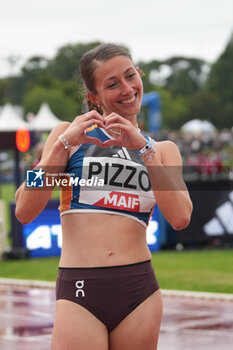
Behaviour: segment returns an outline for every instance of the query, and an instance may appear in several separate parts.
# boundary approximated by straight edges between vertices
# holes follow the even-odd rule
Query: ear
[[[96,105],[100,105],[98,98],[93,93],[89,92],[86,93],[86,98]]]
[[[145,74],[143,70],[138,67],[136,67],[136,69],[138,73],[142,80],[145,76]]]

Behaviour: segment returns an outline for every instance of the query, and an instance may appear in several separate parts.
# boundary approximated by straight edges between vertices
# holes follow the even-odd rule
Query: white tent
[[[43,103],[41,106],[39,111],[37,115],[29,122],[29,126],[30,130],[42,132],[51,131],[57,124],[61,122],[61,120],[56,117],[53,113],[48,105],[49,104]]]
[[[217,130],[216,129],[213,124],[208,121],[204,120],[194,119],[184,124],[181,128],[182,131],[188,133],[213,133]]]
[[[15,111],[15,110],[11,104],[6,104],[3,108],[1,113],[0,116],[0,132],[14,132],[21,128],[28,128],[28,123],[27,123],[19,117],[19,116]]]

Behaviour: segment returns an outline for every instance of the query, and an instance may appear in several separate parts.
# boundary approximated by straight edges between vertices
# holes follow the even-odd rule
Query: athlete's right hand
[[[87,143],[92,143],[97,145],[98,146],[102,147],[103,143],[97,138],[88,136],[86,134],[86,129],[91,126],[91,125],[96,124],[101,127],[104,128],[104,120],[103,116],[98,113],[98,112],[94,110],[89,112],[82,115],[76,117],[70,125],[63,133],[63,135],[71,147],[72,146],[76,146],[80,144]]]

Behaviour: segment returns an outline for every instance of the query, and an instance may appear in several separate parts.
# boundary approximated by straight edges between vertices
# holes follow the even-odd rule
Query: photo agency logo
[[[45,173],[42,168],[38,170],[27,170],[26,175],[26,187],[31,188],[39,188],[44,187],[44,175]]]
[[[90,189],[102,187],[103,188],[104,184],[104,180],[100,179],[96,176],[92,176],[89,178],[84,178],[77,176],[74,174],[66,173],[58,171],[54,171],[52,166],[49,173],[47,166],[46,172],[41,168],[38,170],[32,170],[30,169],[26,170],[26,188],[30,190],[31,189],[37,189],[39,188],[45,190],[50,190],[57,187],[60,188],[70,190],[71,187],[81,187],[85,189]]]

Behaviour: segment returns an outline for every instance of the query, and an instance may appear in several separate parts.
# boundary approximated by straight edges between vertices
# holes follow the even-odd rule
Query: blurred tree
[[[188,69],[180,69],[175,72],[169,77],[167,79],[165,87],[174,95],[178,95],[189,96],[194,93],[199,89],[198,81],[193,78],[190,73]]]
[[[218,115],[218,120],[217,120],[215,125],[220,129],[228,128],[232,128],[233,126],[233,102],[228,102],[221,106],[221,114]]]
[[[202,89],[197,92],[190,97],[189,102],[189,112],[193,119],[209,120],[211,122],[216,126],[218,126],[218,120],[221,113],[220,102],[219,96],[216,93]]]
[[[38,80],[45,74],[46,74],[46,68],[48,63],[48,59],[42,56],[34,56],[30,58],[29,58],[22,68],[21,70],[21,74],[13,78],[12,82],[11,95],[11,99],[12,103],[17,104],[21,104],[23,100],[24,94],[26,93],[27,89],[28,86],[32,87],[33,85],[37,84]]]
[[[49,61],[46,57],[42,56],[33,56],[27,61],[23,68],[24,71],[31,71],[42,70],[47,67]]]
[[[154,87],[154,90],[160,94],[161,98],[162,125],[162,128],[175,129],[177,129],[181,127],[185,122],[189,120],[189,109],[188,100],[186,97],[179,95],[181,96],[176,96],[174,97],[170,92],[163,88],[156,86],[158,87]]]
[[[11,83],[10,79],[6,78],[2,79],[0,79],[0,105],[4,105],[6,102],[10,102],[11,101],[10,97],[8,93],[9,90],[10,92]]]
[[[230,39],[226,46],[224,51],[217,60],[212,66],[207,82],[207,88],[212,91],[218,94],[221,98],[222,102],[228,102],[232,101],[233,97],[233,33]]]
[[[74,79],[72,80],[62,81],[58,78],[52,77],[47,73],[42,75],[41,75],[38,80],[38,84],[28,84],[27,89],[27,91],[29,91],[35,86],[40,86],[47,89],[57,89],[62,91],[64,95],[65,96],[71,98],[74,102],[78,104],[78,110],[82,111],[82,107],[84,98],[84,91],[81,85],[77,84],[77,83]]]
[[[219,112],[216,119],[216,126],[221,128],[226,127],[232,127],[233,123],[232,121],[233,119],[233,32],[231,37],[224,51],[220,56],[217,61],[213,64],[209,75],[207,80],[206,89],[219,97]]]
[[[203,68],[206,64],[205,60],[195,58],[177,57],[173,57],[167,60],[166,59],[166,64],[170,66],[172,70],[172,74],[166,79],[165,87],[175,95],[189,96],[197,91],[201,86],[203,82]]]
[[[162,61],[154,60],[148,63],[139,62],[139,65],[145,73],[145,77],[144,81],[145,87],[145,91],[149,91],[151,84],[159,85],[162,86],[171,92],[174,96],[181,95],[185,96],[189,96],[198,91],[205,81],[208,70],[207,64],[204,60],[196,58],[189,58],[181,56],[182,57],[173,57]]]
[[[75,99],[79,105],[83,99],[83,91],[81,82],[79,78],[78,66],[82,55],[88,50],[96,46],[100,42],[93,42],[85,44],[80,43],[75,45],[67,45],[59,49],[54,59],[50,59],[50,60],[42,56],[34,56],[29,59],[22,68],[20,76],[14,78],[12,90],[12,102],[18,104],[22,103],[25,94],[36,85],[40,85],[49,88],[53,86],[56,78],[57,83],[60,81],[70,82],[64,88],[66,96],[70,91],[73,95],[69,97]]]
[[[61,89],[57,88],[45,88],[40,86],[36,86],[24,95],[23,106],[26,113],[30,112],[37,113],[40,107],[43,102],[47,102],[54,114],[62,120],[72,121],[74,117],[80,113],[78,104],[71,98],[65,95]]]
[[[62,80],[70,80],[76,78],[78,78],[79,74],[78,69],[81,58],[85,52],[97,46],[101,42],[93,42],[85,44],[81,43],[74,45],[67,45],[60,48],[57,53],[54,59],[50,60],[47,69],[48,73],[52,76],[54,76]]]

